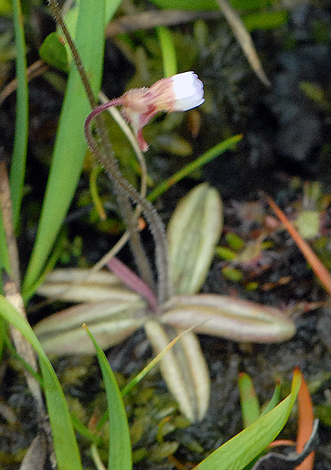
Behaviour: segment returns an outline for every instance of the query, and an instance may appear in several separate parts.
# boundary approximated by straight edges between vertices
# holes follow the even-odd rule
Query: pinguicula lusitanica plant
[[[51,425],[57,466],[58,470],[82,470],[81,458],[68,409],[61,386],[51,365],[42,347],[27,321],[22,316],[4,297],[0,296],[0,315],[11,324],[17,328],[33,346],[39,357],[47,406]],[[222,468],[222,470],[242,470],[268,446],[277,436],[284,426],[290,414],[300,387],[300,373],[295,370],[290,395],[277,405],[273,400],[273,408],[269,407],[269,412],[260,417],[252,424],[243,431],[217,449],[196,467],[197,470],[210,470]],[[98,359],[106,389],[109,420],[109,441],[108,470],[132,470],[132,458],[128,423],[123,403],[119,389],[106,357],[98,344],[90,333]],[[101,460],[97,451],[99,436],[88,430],[86,435],[91,441],[91,452],[96,462]],[[38,447],[28,461],[35,466],[28,468],[36,468],[36,464],[43,468],[43,456]],[[78,432],[84,432],[85,427],[81,423],[77,428]]]
[[[84,307],[77,307],[44,320],[36,329],[46,350],[60,354],[90,352],[82,339],[78,325],[85,321],[90,327],[92,332],[104,348],[119,342],[143,325],[156,353],[162,351],[169,342],[185,329],[195,327],[196,332],[226,337],[240,341],[257,341],[262,342],[283,341],[293,336],[295,329],[288,317],[276,309],[216,295],[196,295],[205,279],[222,226],[221,203],[218,193],[207,185],[202,185],[194,190],[179,207],[168,230],[169,247],[163,222],[153,206],[122,176],[116,159],[112,151],[101,112],[112,106],[121,106],[123,114],[133,127],[140,147],[145,152],[149,147],[143,138],[142,129],[155,114],[161,111],[185,111],[203,103],[203,86],[195,74],[190,71],[160,80],[149,88],[130,90],[123,96],[97,107],[81,59],[67,30],[55,1],[51,0],[53,11],[68,41],[93,109],[85,121],[85,133],[89,146],[105,169],[111,180],[118,200],[118,206],[130,234],[130,245],[140,278],[115,258],[107,264],[116,275],[114,289],[109,289],[109,300]],[[170,389],[176,398],[182,411],[192,421],[200,420],[204,417],[209,401],[210,384],[207,366],[195,333],[189,330],[161,361],[161,370]],[[138,206],[144,215],[155,242],[156,281],[141,241],[133,206]],[[139,296],[126,288],[125,284],[136,291]],[[92,121],[95,122],[95,135],[92,130]]]
[[[220,296],[200,296],[192,294],[198,291],[206,275],[219,227],[209,231],[206,227],[220,217],[220,206],[218,193],[204,185],[199,187],[179,206],[180,210],[168,229],[169,253],[165,250],[163,270],[157,280],[158,287],[162,279],[168,279],[166,264],[169,259],[175,295],[168,288],[157,288],[143,253],[137,232],[135,219],[127,202],[128,194],[114,182],[115,189],[118,193],[122,210],[131,234],[131,242],[143,282],[115,259],[110,262],[111,268],[130,285],[142,294],[142,299],[131,292],[117,277],[118,297],[99,307],[99,316],[95,315],[96,309],[92,306],[85,307],[85,319],[87,310],[92,311],[92,319],[89,323],[99,326],[107,332],[98,336],[108,342],[107,324],[112,324],[112,310],[107,317],[107,307],[115,309],[119,313],[117,321],[113,322],[117,342],[121,340],[117,335],[125,313],[131,323],[136,317],[138,301],[142,306],[140,313],[147,331],[156,350],[162,348],[177,331],[182,331],[185,322],[201,330],[207,325],[219,335],[240,339],[240,330],[245,323],[246,340],[281,340],[293,334],[293,325],[275,311],[264,307],[223,298],[222,308]],[[13,326],[32,344],[38,355],[54,443],[54,447],[59,470],[82,470],[79,453],[67,405],[59,383],[44,350],[26,320],[4,297],[0,295],[0,315]],[[299,384],[295,376],[291,395],[250,430],[221,448],[200,465],[200,470],[207,468],[241,469],[271,441],[284,425],[295,400]],[[182,336],[182,344],[173,357],[169,373],[176,371],[175,376],[166,379],[176,385],[177,398],[180,393],[179,384],[184,392],[193,382],[189,405],[180,402],[182,410],[193,420],[201,418],[208,402],[209,390],[209,380],[204,371],[204,360],[195,336],[189,332]],[[95,345],[106,385],[110,418],[109,425],[110,445],[108,468],[114,470],[132,470],[128,427],[118,388],[105,357],[99,347]],[[73,151],[64,144],[69,134],[75,147],[77,122],[68,120],[68,111],[79,108],[81,104],[76,78],[71,76],[62,116],[66,116],[67,122],[60,126],[55,154],[68,160]],[[78,26],[78,42],[86,42],[86,29],[93,23],[88,15],[90,8],[95,8],[99,23],[96,33],[102,36],[103,26],[102,11],[105,6],[103,1],[82,0],[76,4],[83,8],[82,19]],[[40,234],[25,284],[25,294],[29,296],[52,243],[49,239],[45,240],[46,249]],[[157,229],[154,222],[159,219],[153,208],[133,190],[134,198],[129,194],[130,200],[141,206],[152,229],[164,235],[165,231],[161,223]],[[101,120],[95,119],[101,123],[100,128],[103,152],[107,149],[107,157],[112,158]],[[48,188],[48,197],[55,185],[61,182],[57,167],[52,174],[52,183]],[[47,213],[42,222],[41,233],[49,228],[50,215],[54,219],[54,213]],[[108,11],[113,11],[120,1],[107,1]],[[198,244],[193,248],[193,240],[187,243],[188,238],[194,238],[198,232]],[[96,107],[93,95],[87,85],[92,108]],[[95,90],[101,74],[92,76]],[[187,378],[187,363],[195,376]],[[111,160],[116,176],[121,176],[117,171],[116,161]],[[143,124],[138,122],[135,130],[140,131]],[[157,243],[156,252],[162,250],[162,244]],[[193,74],[189,73],[193,83],[198,84]],[[15,214],[19,213],[19,203],[15,204]],[[30,467],[35,455],[30,453]],[[84,319],[75,317],[75,321],[82,323]],[[58,193],[67,188],[56,187]],[[52,1],[59,20],[56,3]],[[109,292],[113,296],[115,290],[110,287]],[[22,26],[18,13],[17,24]],[[54,240],[56,230],[50,234]],[[109,273],[107,280],[115,278]],[[69,333],[73,342],[76,336]],[[150,213],[151,222],[145,213]],[[64,327],[69,326],[64,318]],[[256,440],[257,433],[262,439]],[[65,210],[61,208],[61,218]],[[40,246],[44,251],[41,257]],[[124,331],[123,338],[129,334]],[[207,232],[201,231],[201,225]],[[202,382],[200,389],[197,382]]]

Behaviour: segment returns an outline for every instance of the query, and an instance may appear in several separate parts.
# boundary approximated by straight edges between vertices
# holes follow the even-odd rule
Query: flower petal
[[[171,77],[173,90],[175,97],[175,102],[172,111],[186,111],[200,105],[205,101],[203,97],[204,96],[203,83],[199,80],[197,75],[193,71],[189,71],[184,73],[178,74]]]

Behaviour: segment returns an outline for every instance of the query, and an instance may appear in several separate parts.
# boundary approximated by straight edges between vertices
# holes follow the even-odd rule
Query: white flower
[[[193,71],[189,71],[166,78],[161,79],[145,91],[145,102],[149,107],[154,109],[155,113],[161,111],[171,112],[176,111],[186,111],[200,105],[204,102],[203,94],[204,94],[202,81],[201,82]]]
[[[172,111],[186,111],[200,105],[205,101],[203,97],[204,96],[203,83],[199,80],[197,75],[192,71],[182,73],[173,76],[169,78],[172,82],[172,86],[175,97],[175,101]]]

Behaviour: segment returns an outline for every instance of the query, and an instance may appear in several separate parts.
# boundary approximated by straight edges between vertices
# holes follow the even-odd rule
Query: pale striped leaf
[[[160,362],[160,369],[169,389],[176,399],[182,412],[192,422],[203,420],[209,404],[210,386],[210,381],[208,369],[198,340],[195,334],[191,332],[186,332],[180,339],[164,356]],[[159,354],[182,331],[168,326],[162,326],[158,321],[150,320],[145,323],[145,331],[152,344],[155,354]]]
[[[85,322],[102,349],[106,349],[121,342],[143,325],[147,307],[146,304],[140,297],[133,293],[128,292],[119,299],[86,304],[70,308],[55,314],[43,320],[35,326],[34,330],[47,354],[52,353],[57,355],[74,354],[95,354],[95,350],[85,331],[81,326]]]
[[[169,266],[171,278],[176,293],[183,294],[193,294],[198,292],[205,280],[209,270],[211,262],[215,252],[215,248],[221,234],[223,223],[222,206],[222,202],[218,192],[213,188],[209,187],[208,183],[204,183],[199,185],[189,192],[178,204],[170,220],[167,231],[169,244]]]
[[[268,343],[285,341],[293,337],[296,331],[295,325],[288,315],[280,310],[272,307],[230,297],[212,294],[200,294],[191,296],[179,295],[173,297],[167,305],[168,309],[162,316],[162,323],[179,328],[186,329],[196,325],[195,332],[229,339],[242,342],[249,342]]]
[[[91,274],[91,269],[69,268],[63,269],[55,269],[49,274],[43,284],[39,286],[37,293],[50,299],[54,299],[80,303],[87,302],[93,302],[107,300],[121,299],[125,293],[131,293],[116,275],[108,271],[101,271]]]

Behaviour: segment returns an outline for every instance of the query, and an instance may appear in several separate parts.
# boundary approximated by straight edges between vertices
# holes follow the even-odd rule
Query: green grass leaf
[[[280,385],[280,380],[278,380],[276,384],[275,390],[271,399],[268,404],[264,407],[260,417],[266,414],[274,408],[279,403],[280,391],[281,386]]]
[[[229,149],[242,140],[243,134],[238,134],[218,144],[209,150],[192,162],[187,165],[172,176],[168,179],[163,182],[154,189],[146,198],[151,202],[152,202],[158,197],[165,192],[172,186],[197,169],[201,167],[215,158],[222,154]]]
[[[263,30],[269,30],[279,28],[283,25],[288,22],[288,12],[285,10],[278,10],[280,11],[260,12],[255,13],[243,16],[243,21],[248,31],[251,32],[258,29]]]
[[[169,9],[192,10],[215,10],[219,9],[219,6],[217,0],[153,0],[151,1],[160,8]],[[242,10],[246,10],[262,8],[272,4],[272,0],[228,0],[234,9],[235,8]]]
[[[160,48],[161,46],[163,64],[164,74],[165,77],[169,77],[176,74],[178,70],[177,65],[177,60],[175,47],[172,38],[171,31],[164,26],[159,26],[157,29],[157,33],[160,43]]]
[[[0,315],[8,322],[17,328],[22,334],[31,344],[38,354],[40,363],[44,386],[47,407],[54,441],[54,445],[58,466],[58,470],[82,470],[79,452],[67,404],[60,384],[53,369],[51,364],[38,340],[29,324],[15,308],[2,296],[0,296]]]
[[[244,428],[246,428],[252,424],[258,419],[260,412],[259,402],[257,397],[251,377],[244,373],[240,373],[238,381],[239,389],[240,396],[241,408],[243,418]]]
[[[28,93],[27,82],[26,59],[26,51],[22,15],[20,0],[14,0],[13,5],[15,36],[15,43],[17,52],[16,61],[16,74],[18,83],[17,94],[16,114],[14,147],[11,167],[10,180],[11,194],[13,217],[13,225],[15,229],[17,228],[23,191],[26,161],[26,156],[28,133]]]
[[[117,382],[106,357],[104,353],[86,326],[86,330],[94,344],[96,351],[98,360],[102,373],[105,385],[107,398],[109,422],[109,451],[108,470],[132,470],[132,458],[130,436],[126,414],[122,398]]]
[[[83,131],[84,120],[90,111],[90,107],[78,71],[72,63],[58,130],[49,178],[36,240],[24,284],[24,293],[35,283],[41,273],[67,212],[79,179],[86,150],[86,144]],[[75,41],[90,79],[93,90],[97,93],[100,87],[104,44],[105,0],[81,0],[80,4]]]
[[[277,406],[268,413],[261,417],[250,426],[231,439],[215,451],[195,468],[197,470],[241,470],[247,465],[267,447],[276,437],[285,425],[295,401],[301,384],[300,373],[295,370],[290,395]]]

